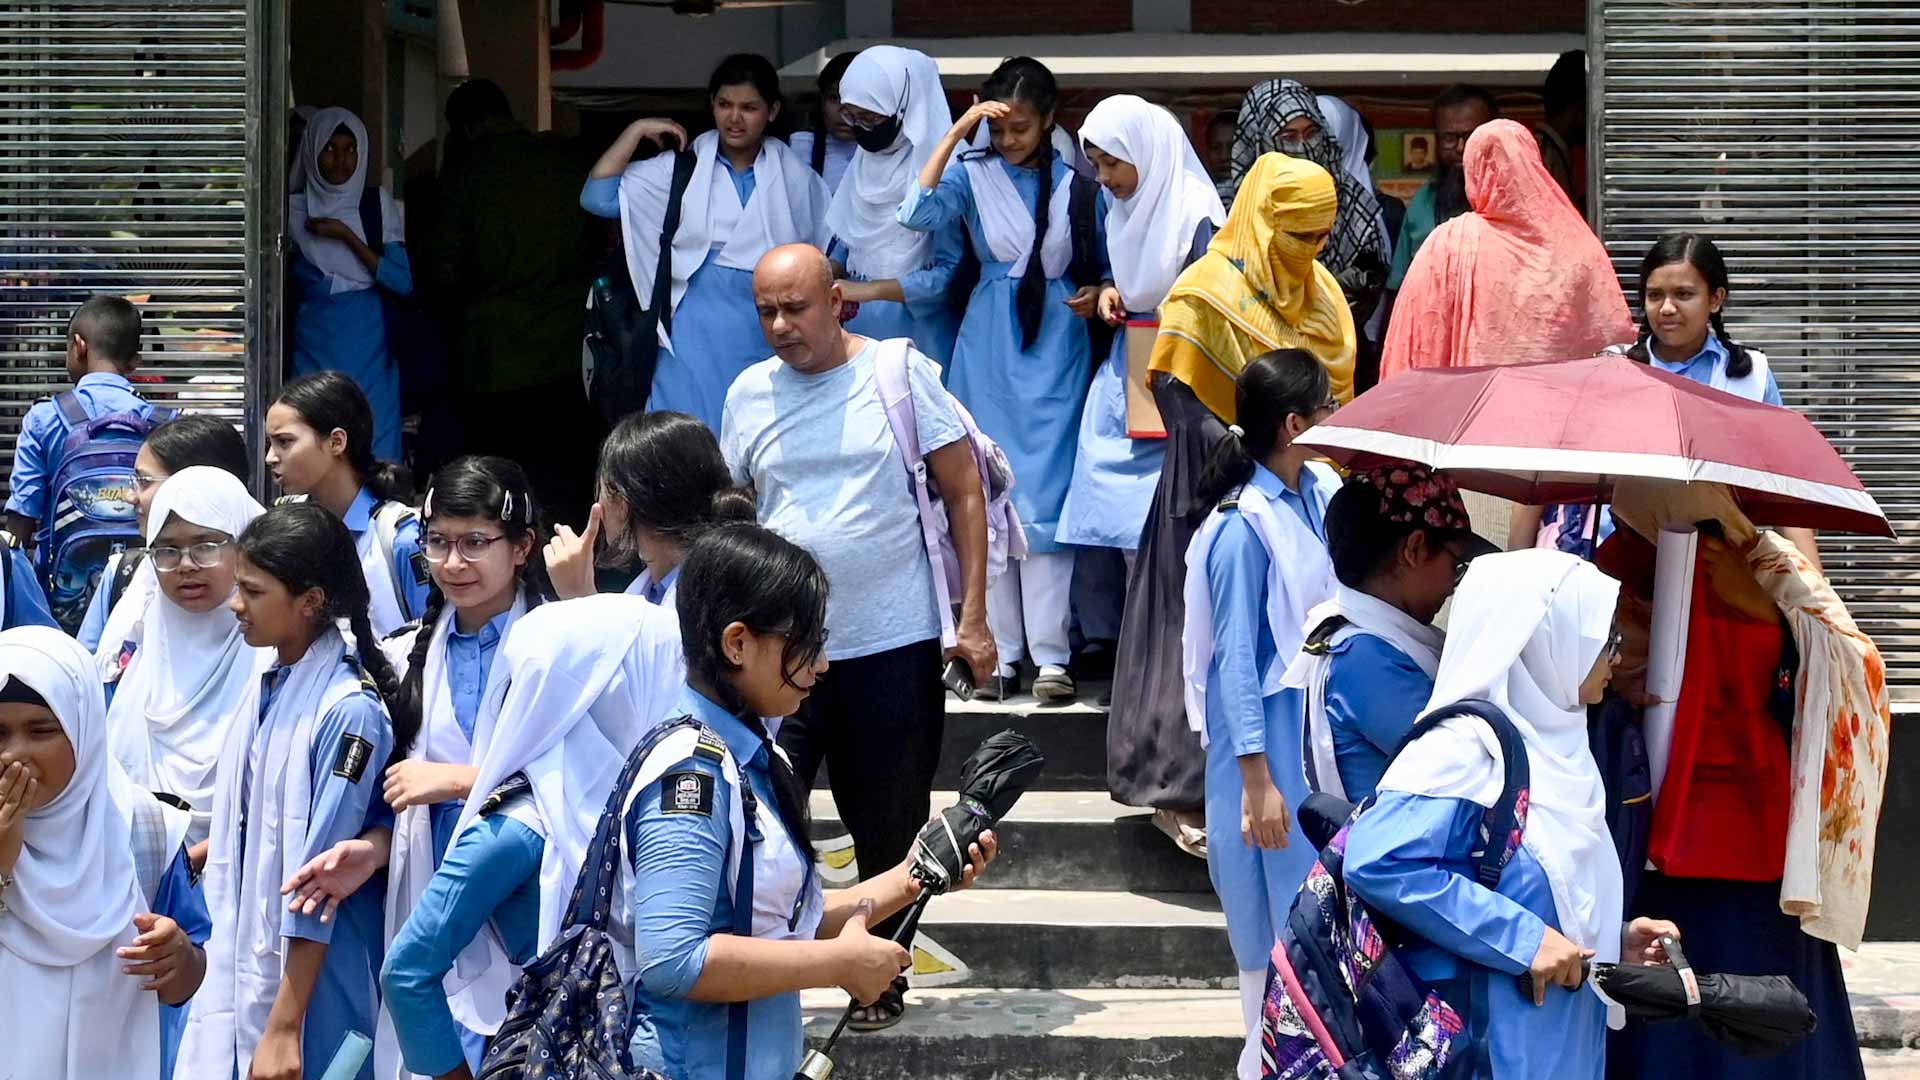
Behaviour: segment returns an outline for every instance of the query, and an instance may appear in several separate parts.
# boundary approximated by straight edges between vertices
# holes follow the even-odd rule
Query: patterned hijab
[[[1314,92],[1297,81],[1275,78],[1250,89],[1239,111],[1239,124],[1233,147],[1233,184],[1236,192],[1257,159],[1265,153],[1278,152],[1317,163],[1336,180],[1339,210],[1327,245],[1318,261],[1343,282],[1369,257],[1384,271],[1387,261],[1384,235],[1380,229],[1381,212],[1371,188],[1358,182],[1345,166],[1343,150]],[[1316,135],[1300,144],[1282,136],[1286,125],[1302,115],[1310,118],[1319,130]]]

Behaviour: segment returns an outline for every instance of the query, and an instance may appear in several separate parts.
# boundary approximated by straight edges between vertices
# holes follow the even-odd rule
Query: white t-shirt
[[[812,552],[830,578],[828,659],[839,660],[865,656],[940,636],[931,572],[910,480],[881,403],[873,368],[878,343],[870,342],[843,366],[821,374],[801,374],[774,357],[750,367],[733,382],[724,409],[721,445],[736,482],[755,486],[761,523]],[[909,376],[920,441],[928,453],[966,437],[933,361],[912,351]]]

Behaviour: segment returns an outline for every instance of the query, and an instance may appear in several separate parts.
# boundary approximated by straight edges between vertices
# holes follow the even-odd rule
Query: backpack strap
[[[1098,204],[1099,185],[1094,179],[1076,173],[1069,185],[1069,233],[1071,244],[1071,256],[1067,276],[1075,286],[1099,285],[1102,280],[1099,249],[1096,241],[1095,214]]]
[[[418,615],[407,610],[407,588],[404,576],[396,562],[397,534],[400,527],[413,517],[413,510],[401,503],[389,500],[377,505],[370,516],[375,535],[376,544],[393,585],[396,602],[404,615]]]
[[[697,162],[697,155],[689,149],[680,149],[676,154],[664,216],[650,309],[657,314],[661,332],[670,337],[672,320],[671,300],[672,246],[682,215],[682,203]]]
[[[629,756],[613,787],[596,829],[560,929],[561,935],[574,926],[586,926],[603,929],[608,925],[612,897],[618,874],[622,814],[628,792],[651,753],[667,735],[698,722],[685,715],[661,723],[647,735]]]
[[[732,933],[736,936],[751,937],[755,890],[754,849],[761,839],[757,825],[757,802],[743,767],[736,786],[741,796],[744,820],[742,834],[744,847],[740,854],[738,871],[732,897],[733,909]],[[737,1000],[729,1005],[727,1047],[726,1080],[744,1080],[747,1057],[747,1045],[750,1002]]]
[[[1500,746],[1504,773],[1502,794],[1495,804],[1483,811],[1478,848],[1469,852],[1476,880],[1489,889],[1495,889],[1524,832],[1530,775],[1524,740],[1502,709],[1488,701],[1467,698],[1422,717],[1410,730],[1390,759],[1398,757],[1408,746],[1449,718],[1464,716],[1478,717],[1492,730]]]
[[[83,426],[89,422],[91,418],[74,390],[65,390],[55,395],[52,399],[59,413],[70,428]]]
[[[933,509],[928,467],[921,447],[911,389],[909,339],[897,338],[879,341],[874,365],[876,384],[889,425],[906,467],[914,492],[935,591],[936,606],[941,620],[943,648],[954,647],[957,639],[942,552],[942,527]]]

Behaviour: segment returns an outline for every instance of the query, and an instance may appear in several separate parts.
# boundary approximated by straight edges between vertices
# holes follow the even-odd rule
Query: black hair
[[[193,466],[209,466],[221,469],[246,482],[251,474],[251,461],[244,439],[231,422],[203,414],[186,414],[156,426],[147,434],[144,445],[171,475]]]
[[[253,520],[237,539],[238,552],[251,564],[275,578],[295,597],[317,587],[326,597],[321,616],[327,626],[346,619],[351,636],[350,650],[373,683],[378,697],[391,709],[399,693],[399,679],[376,642],[369,619],[369,589],[351,533],[339,518],[311,501],[275,506]],[[403,757],[419,732],[417,718],[410,726],[395,715],[393,762]]]
[[[1719,290],[1730,290],[1730,275],[1722,253],[1709,238],[1693,232],[1675,232],[1662,237],[1655,243],[1641,262],[1639,270],[1639,298],[1642,311],[1641,338],[1627,354],[1643,364],[1651,361],[1650,342],[1653,336],[1651,317],[1646,310],[1646,293],[1651,275],[1662,267],[1684,262],[1693,267],[1705,281],[1709,294]],[[1709,317],[1710,328],[1728,350],[1727,374],[1734,379],[1744,378],[1752,372],[1753,362],[1748,350],[1734,341],[1726,329],[1722,311],[1713,311]]]
[[[540,508],[522,466],[504,457],[467,455],[442,467],[431,479],[420,519],[423,532],[437,516],[482,518],[500,523],[510,544],[531,536],[532,543],[528,561],[517,571],[518,583],[525,588],[526,607],[530,610],[555,595],[544,561]],[[397,732],[404,723],[408,730],[418,732],[424,723],[423,681],[428,649],[446,599],[437,582],[430,582],[428,598],[397,694],[390,704]]]
[[[305,423],[323,439],[336,429],[347,435],[347,460],[359,479],[378,500],[411,503],[413,495],[411,474],[404,466],[376,459],[373,451],[374,417],[366,395],[351,378],[338,371],[327,370],[296,379],[286,384],[274,402],[286,405],[298,412]]]
[[[736,622],[760,632],[783,632],[782,675],[790,679],[792,671],[813,663],[825,649],[828,582],[825,572],[807,550],[758,525],[735,524],[710,530],[695,541],[681,569],[676,605],[688,673],[717,695],[719,703],[767,741],[765,725],[733,687],[734,667],[723,653],[722,640],[727,627]],[[810,835],[807,794],[783,755],[769,752],[778,812],[797,843]]]
[[[825,164],[829,129],[832,119],[826,114],[825,105],[827,96],[839,97],[839,88],[845,73],[858,54],[858,50],[848,50],[837,54],[824,65],[816,80],[817,95],[813,129],[815,137],[811,152],[811,167],[817,173],[823,173]]]
[[[1324,367],[1312,353],[1301,349],[1282,349],[1266,352],[1253,359],[1235,380],[1236,424],[1245,434],[1225,433],[1212,448],[1199,479],[1199,495],[1204,505],[1212,505],[1253,478],[1254,466],[1283,445],[1287,417],[1294,415],[1310,417],[1330,398],[1330,380]]]
[[[1236,110],[1228,109],[1215,113],[1209,120],[1207,126],[1209,132],[1218,127],[1225,125],[1237,128],[1239,116]]]
[[[628,510],[628,526],[640,524],[680,543],[691,543],[700,533],[720,523],[755,521],[757,508],[752,491],[733,486],[732,477],[711,428],[694,416],[672,411],[631,414],[620,421],[601,445],[597,478],[602,491],[616,495]]]
[[[111,361],[126,370],[134,366],[140,353],[143,322],[138,307],[122,297],[104,294],[96,294],[81,304],[69,320],[68,335],[77,336],[85,342],[89,352]]]
[[[823,98],[828,95],[838,96],[839,88],[845,73],[858,55],[859,50],[849,50],[838,53],[825,64],[817,77],[816,86],[819,93]]]
[[[1035,200],[1033,254],[1016,289],[1016,301],[1022,337],[1022,349],[1030,348],[1038,335],[1046,304],[1047,276],[1039,255],[1049,226],[1051,180],[1054,156],[1050,126],[1041,133],[1035,164],[1040,178],[1040,196]],[[1039,61],[1026,56],[1003,60],[982,86],[982,98],[1011,104],[1017,102],[1028,104],[1044,121],[1052,115],[1058,102],[1058,85],[1053,73]]]
[[[729,55],[720,61],[709,78],[707,92],[709,100],[717,96],[723,86],[750,85],[763,97],[770,111],[784,102],[777,71],[768,59],[758,54],[742,52]]]
[[[1406,538],[1418,530],[1427,532],[1430,546],[1435,540],[1433,531],[1417,523],[1392,521],[1380,514],[1380,489],[1362,481],[1350,478],[1331,498],[1324,517],[1328,550],[1336,577],[1346,587],[1357,589],[1393,558]]]
[[[1583,103],[1587,95],[1586,53],[1582,48],[1561,53],[1545,77],[1542,93],[1546,113],[1550,116]]]
[[[1484,105],[1493,119],[1501,116],[1501,110],[1497,100],[1490,90],[1471,84],[1453,84],[1444,89],[1435,99],[1432,108],[1435,114],[1442,110],[1473,102],[1478,102]]]
[[[1358,114],[1366,141],[1364,159],[1369,166],[1377,159],[1377,134],[1373,123],[1363,114]]]
[[[449,126],[457,131],[485,120],[502,117],[511,119],[513,114],[508,97],[498,84],[488,79],[476,78],[464,82],[449,94],[445,108],[445,113]]]

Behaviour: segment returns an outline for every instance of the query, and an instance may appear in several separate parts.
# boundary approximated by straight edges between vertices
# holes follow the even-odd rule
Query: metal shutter
[[[1740,4],[1681,0],[1591,0],[1592,145],[1596,221],[1634,301],[1639,260],[1658,235],[1681,228],[1708,234],[1724,250],[1734,274],[1727,321],[1733,337],[1768,353],[1787,404],[1804,412],[1848,458],[1903,538],[1894,542],[1827,535],[1821,541],[1826,566],[1855,616],[1883,651],[1895,700],[1920,700],[1920,276],[1920,189],[1920,9],[1909,0],[1747,0]]]
[[[145,336],[140,391],[156,402],[239,417],[243,405],[248,304],[248,0],[6,0],[0,7],[0,454],[10,461],[21,418],[32,402],[69,386],[64,370],[65,324],[74,307],[96,291],[142,298]]]

